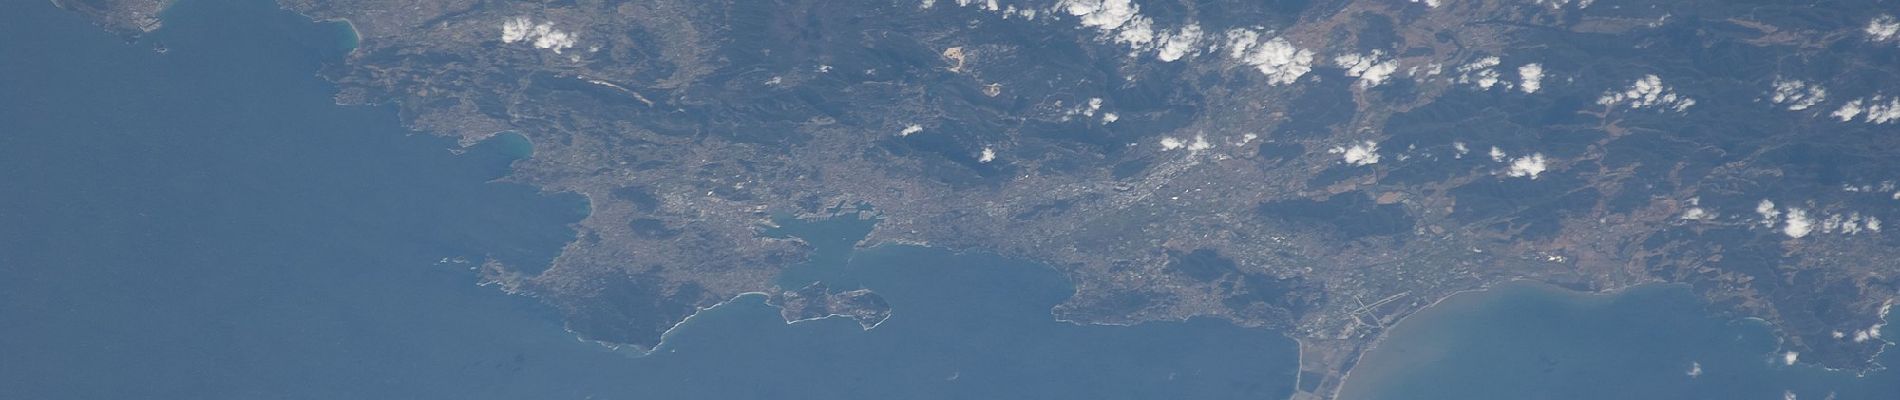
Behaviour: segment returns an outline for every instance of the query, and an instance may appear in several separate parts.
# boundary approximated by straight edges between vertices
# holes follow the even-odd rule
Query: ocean
[[[452,140],[403,130],[392,107],[341,107],[331,103],[336,88],[315,76],[322,63],[341,59],[355,40],[343,25],[307,21],[266,1],[184,0],[165,15],[165,28],[130,45],[45,2],[26,2],[0,16],[0,215],[0,399],[425,399],[1040,398],[1044,399],[1283,398],[1290,392],[1297,355],[1291,341],[1278,334],[1204,319],[1129,327],[1077,325],[1054,320],[1048,310],[1072,291],[1070,284],[1046,265],[904,245],[853,249],[866,221],[795,224],[780,232],[813,241],[819,254],[786,274],[785,282],[815,279],[878,291],[894,307],[891,318],[870,331],[842,318],[787,324],[757,296],[745,296],[701,313],[672,332],[654,354],[642,356],[578,340],[537,301],[478,286],[471,266],[488,256],[520,265],[545,265],[574,234],[568,226],[587,213],[584,199],[494,181],[532,152],[522,138],[505,135],[461,152]]]
[[[1345,383],[1340,400],[1401,399],[1765,399],[1900,399],[1900,377],[1891,370],[1877,371],[1863,376],[1801,364],[1788,365],[1771,328],[1758,320],[1717,317],[1683,285],[1647,285],[1612,294],[1586,294],[1544,285],[1516,283],[1489,290],[1459,294],[1401,322],[1388,333],[1389,339],[1365,355]],[[1882,364],[1896,366],[1900,359],[1890,350],[1882,355]]]

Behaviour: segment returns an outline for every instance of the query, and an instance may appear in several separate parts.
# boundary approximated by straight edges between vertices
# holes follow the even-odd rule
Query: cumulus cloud
[[[1507,175],[1511,177],[1527,177],[1533,179],[1546,170],[1546,161],[1544,156],[1540,153],[1534,153],[1529,156],[1520,157],[1513,159],[1509,168]]]
[[[1772,227],[1777,223],[1781,213],[1776,207],[1775,203],[1767,199],[1763,199],[1757,205],[1755,210],[1760,217],[1759,223],[1766,227]]]
[[[1227,32],[1228,56],[1243,64],[1255,67],[1260,72],[1268,77],[1268,84],[1273,85],[1291,84],[1310,71],[1315,54],[1311,50],[1300,49],[1281,37],[1275,37],[1262,42],[1259,33],[1249,30],[1238,29]]]
[[[1814,228],[1814,222],[1808,216],[1805,210],[1798,208],[1788,208],[1785,213],[1785,225],[1782,230],[1784,234],[1792,238],[1803,238],[1812,232]]]
[[[1541,88],[1541,84],[1544,74],[1542,65],[1537,63],[1531,63],[1518,67],[1518,73],[1520,78],[1519,89],[1526,93],[1535,93]]]
[[[1184,147],[1186,143],[1177,138],[1171,137],[1165,137],[1161,139],[1159,143],[1164,151],[1168,150],[1172,150]]]
[[[1057,8],[1079,18],[1082,25],[1096,29],[1114,41],[1137,49],[1146,48],[1154,41],[1153,21],[1139,14],[1140,7],[1131,0],[1063,0],[1057,3]]]
[[[1100,98],[1090,98],[1082,104],[1076,106],[1072,108],[1067,109],[1062,117],[1062,121],[1067,121],[1078,115],[1089,117],[1093,117],[1102,112],[1104,104],[1104,100]],[[1104,122],[1113,122],[1119,116],[1111,118],[1106,115],[1113,115],[1113,113],[1105,113]],[[1060,106],[1060,101],[1057,106]]]
[[[1454,159],[1461,159],[1463,155],[1467,154],[1469,151],[1467,144],[1461,141],[1453,141]]]
[[[920,125],[912,124],[900,130],[899,135],[901,137],[905,137],[917,133],[921,132],[925,129]]]
[[[1186,149],[1190,151],[1199,151],[1209,149],[1213,147],[1211,143],[1207,141],[1204,135],[1196,135],[1192,143],[1187,144]]]
[[[1825,88],[1817,84],[1812,85],[1799,80],[1789,80],[1777,79],[1773,84],[1773,91],[1769,99],[1775,104],[1786,105],[1788,110],[1799,111],[1808,109],[1824,101],[1827,93]]]
[[[1488,154],[1494,162],[1503,162],[1508,156],[1506,153],[1496,146],[1492,146],[1490,149]]]
[[[978,159],[978,163],[987,163],[992,161],[996,158],[996,154],[993,148],[985,147],[980,152]]]
[[[1890,98],[1884,95],[1876,95],[1868,98],[1852,100],[1830,114],[1843,122],[1849,122],[1858,117],[1864,122],[1874,124],[1885,124],[1900,121],[1900,97]]]
[[[1863,112],[1863,100],[1859,99],[1855,99],[1850,101],[1832,113],[1830,114],[1843,122],[1847,122],[1852,120]]]
[[[1717,215],[1699,207],[1699,198],[1690,198],[1687,203],[1690,205],[1679,217],[1679,219],[1697,221],[1702,221],[1713,220]]]
[[[1190,23],[1178,31],[1166,34],[1161,38],[1157,56],[1159,60],[1166,62],[1176,61],[1197,51],[1203,38],[1203,32],[1197,24]]]
[[[1358,85],[1362,87],[1375,87],[1383,84],[1392,73],[1398,71],[1398,61],[1385,58],[1385,53],[1381,50],[1375,49],[1364,55],[1356,54],[1348,54],[1334,58],[1334,63],[1345,70],[1346,75],[1359,78]]]
[[[1604,106],[1613,107],[1621,106],[1633,109],[1654,108],[1666,109],[1681,112],[1696,104],[1695,99],[1678,95],[1674,89],[1664,84],[1657,75],[1651,74],[1633,82],[1629,87],[1620,91],[1614,90],[1604,92],[1599,98],[1597,103]]]
[[[1896,39],[1900,39],[1900,21],[1891,15],[1883,14],[1873,18],[1863,30],[1867,34],[1870,41],[1879,42],[1891,41]]]
[[[1799,353],[1793,351],[1783,352],[1782,358],[1784,365],[1794,365],[1798,361]],[[1790,393],[1789,396],[1793,396]]]
[[[1407,0],[1413,3],[1421,3],[1431,8],[1435,8],[1440,6],[1442,0]]]
[[[1211,148],[1215,146],[1206,139],[1204,135],[1197,135],[1190,141],[1186,141],[1179,138],[1171,137],[1165,137],[1161,139],[1159,143],[1164,151],[1184,148],[1192,152],[1197,152]]]
[[[527,17],[516,17],[504,22],[501,39],[505,43],[527,42],[537,48],[551,50],[558,55],[564,50],[574,47],[578,37],[573,34],[555,29],[550,22],[542,22],[537,24]]]
[[[1346,147],[1336,147],[1329,149],[1328,153],[1338,154],[1342,154],[1345,162],[1351,165],[1360,166],[1375,164],[1379,162],[1382,157],[1377,153],[1378,147],[1377,143],[1373,141],[1365,141]]]
[[[1502,81],[1501,74],[1494,68],[1502,62],[1497,56],[1483,58],[1468,64],[1462,65],[1456,69],[1461,75],[1456,79],[1459,84],[1470,84],[1486,90],[1502,85],[1508,89],[1510,84]]]

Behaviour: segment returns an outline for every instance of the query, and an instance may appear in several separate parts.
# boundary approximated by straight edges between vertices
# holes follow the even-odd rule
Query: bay
[[[1365,354],[1342,388],[1340,399],[1759,399],[1883,399],[1900,398],[1900,378],[1891,370],[1875,371],[1864,376],[1802,364],[1789,365],[1770,327],[1755,319],[1734,320],[1716,316],[1683,285],[1647,285],[1612,294],[1585,294],[1544,285],[1514,283],[1483,291],[1459,294],[1408,318],[1390,330],[1385,341]],[[1900,360],[1890,351],[1882,355],[1882,364],[1893,365]]]
[[[404,130],[391,107],[340,107],[331,102],[336,88],[315,76],[322,63],[338,61],[356,41],[340,23],[314,23],[264,1],[184,0],[164,15],[166,27],[130,45],[41,1],[0,14],[0,222],[0,398],[122,399],[739,398],[1285,398],[1297,358],[1292,342],[1275,333],[1205,319],[1124,327],[1057,322],[1048,311],[1074,288],[1046,265],[904,245],[853,249],[865,227],[848,223],[787,230],[813,243],[819,253],[784,280],[822,279],[837,286],[870,287],[893,304],[893,317],[873,330],[841,318],[788,324],[757,296],[745,296],[703,312],[674,330],[654,354],[642,356],[575,339],[552,311],[529,299],[478,286],[471,266],[487,257],[521,265],[546,265],[575,234],[568,226],[588,212],[584,199],[496,181],[533,150],[524,137],[508,135],[462,150],[453,141]]]

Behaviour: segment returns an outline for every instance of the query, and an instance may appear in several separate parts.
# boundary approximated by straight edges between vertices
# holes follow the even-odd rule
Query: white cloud
[[[532,21],[525,17],[516,17],[503,23],[503,34],[501,40],[505,43],[514,43],[525,39],[532,28]]]
[[[1213,148],[1215,146],[1206,139],[1204,135],[1197,135],[1190,141],[1185,141],[1179,138],[1171,137],[1165,137],[1161,139],[1159,143],[1164,151],[1184,148],[1192,152],[1197,152]]]
[[[1785,104],[1789,110],[1797,111],[1806,110],[1826,100],[1826,89],[1818,84],[1811,85],[1799,80],[1787,80],[1777,79],[1773,84],[1773,91],[1769,99],[1776,104]]]
[[[978,160],[979,163],[987,163],[992,161],[996,158],[996,154],[992,147],[986,147],[981,150]]]
[[[1335,64],[1346,69],[1346,75],[1359,78],[1358,85],[1362,87],[1375,87],[1384,83],[1390,75],[1398,69],[1398,61],[1384,58],[1385,54],[1382,50],[1375,49],[1364,55],[1354,54],[1343,55],[1335,58]]]
[[[1382,157],[1377,153],[1378,147],[1377,143],[1373,141],[1364,141],[1348,147],[1335,147],[1329,150],[1329,153],[1342,154],[1345,162],[1352,165],[1359,166],[1369,165],[1378,163]]]
[[[1130,0],[1062,0],[1056,5],[1073,15],[1081,18],[1081,24],[1106,30],[1118,29],[1132,20],[1139,17],[1139,7]]]
[[[558,55],[564,50],[574,47],[578,37],[573,34],[555,29],[550,22],[543,22],[536,24],[527,17],[516,17],[503,23],[501,40],[505,43],[528,42],[538,49],[549,49]]]
[[[1501,85],[1508,90],[1511,84],[1503,81],[1500,73],[1494,68],[1502,62],[1497,56],[1483,58],[1468,64],[1458,66],[1457,70],[1460,74],[1456,81],[1461,84],[1470,84],[1484,90],[1490,89]]]
[[[1206,140],[1204,135],[1199,135],[1197,134],[1192,142],[1187,145],[1186,149],[1190,151],[1199,151],[1209,149],[1214,146]]]
[[[1717,215],[1707,211],[1699,206],[1699,197],[1691,198],[1686,202],[1690,207],[1684,211],[1679,218],[1683,220],[1688,220],[1705,221],[1715,219]]]
[[[1689,376],[1693,378],[1698,377],[1702,374],[1702,370],[1701,365],[1697,362],[1692,361],[1691,365],[1689,369],[1686,373]]]
[[[1537,63],[1531,63],[1519,67],[1518,72],[1520,79],[1519,89],[1526,93],[1536,93],[1541,87],[1541,83],[1544,74],[1543,67]]]
[[[1856,212],[1852,212],[1842,223],[1841,228],[1843,233],[1852,234],[1857,234],[1865,230],[1865,221],[1860,213]]]
[[[1863,100],[1855,99],[1845,104],[1840,108],[1830,114],[1843,122],[1847,122],[1852,120],[1863,112]]]
[[[1238,60],[1244,58],[1252,47],[1258,44],[1260,33],[1251,30],[1241,29],[1233,29],[1226,32],[1227,40],[1226,47],[1230,58]]]
[[[1114,41],[1138,49],[1146,48],[1154,41],[1153,20],[1138,14],[1140,7],[1131,0],[1062,0],[1056,4],[1058,8],[1080,18],[1080,22],[1083,26],[1095,28]]]
[[[1090,98],[1085,102],[1072,108],[1067,109],[1062,117],[1062,121],[1068,121],[1076,115],[1080,115],[1090,117],[1096,116],[1103,108],[1104,100],[1100,98]],[[1057,105],[1060,106],[1062,103],[1058,101]],[[1107,114],[1112,115],[1112,113]]]
[[[1782,357],[1784,365],[1794,365],[1798,361],[1799,353],[1793,351],[1790,351],[1783,353]]]
[[[1310,71],[1315,54],[1309,50],[1298,48],[1283,38],[1275,37],[1262,42],[1259,41],[1260,34],[1249,30],[1238,29],[1227,32],[1229,57],[1243,64],[1255,67],[1258,71],[1267,76],[1269,85],[1283,85],[1293,83]]]
[[[1869,41],[1881,42],[1893,40],[1900,37],[1900,21],[1891,15],[1882,14],[1873,18],[1863,30],[1869,37]]]
[[[1786,211],[1785,225],[1782,230],[1784,234],[1792,238],[1801,238],[1806,236],[1814,230],[1813,221],[1809,219],[1805,210],[1798,208],[1788,208]]]
[[[1454,156],[1455,159],[1461,159],[1463,155],[1467,154],[1469,150],[1465,142],[1459,141],[1453,142]]]
[[[1197,24],[1190,23],[1179,31],[1163,35],[1160,41],[1157,58],[1164,62],[1172,62],[1195,53],[1203,37],[1203,32]]]
[[[1877,317],[1879,321],[1873,324],[1864,331],[1869,339],[1879,339],[1882,335],[1881,331],[1883,327],[1887,322],[1886,319],[1893,305],[1891,299],[1888,302],[1884,303],[1877,313]]]
[[[902,129],[899,133],[899,137],[905,137],[917,133],[921,132],[925,129],[920,125],[912,124]]]
[[[1852,119],[1853,114],[1859,114],[1864,122],[1872,124],[1885,124],[1900,121],[1900,97],[1890,98],[1884,95],[1875,95],[1863,101],[1858,99],[1850,102],[1850,106],[1854,107],[1852,114],[1843,114],[1848,111],[1847,106],[1833,114],[1844,122]]]
[[[1159,143],[1164,151],[1177,149],[1185,146],[1185,143],[1179,139],[1172,137],[1163,137]]]
[[[1435,8],[1441,6],[1441,0],[1407,0],[1413,3],[1421,3],[1431,8]]]
[[[1885,124],[1900,121],[1900,97],[1889,97],[1884,95],[1877,94],[1867,98],[1852,100],[1830,114],[1842,122],[1851,122],[1858,116],[1862,122],[1873,124]]]
[[[1777,222],[1781,214],[1776,208],[1775,203],[1767,199],[1762,199],[1756,207],[1756,212],[1762,219],[1758,221],[1765,227],[1773,227]]]
[[[1115,122],[1119,120],[1118,114],[1111,112],[1107,113],[1104,113],[1101,119],[1102,123],[1106,124]]]
[[[1661,108],[1681,112],[1696,104],[1695,99],[1678,95],[1671,87],[1664,85],[1660,78],[1653,73],[1633,82],[1628,88],[1620,91],[1613,90],[1604,92],[1596,102],[1600,105],[1611,107],[1622,106],[1633,109],[1652,108]]]
[[[1544,156],[1540,153],[1533,153],[1532,155],[1513,159],[1509,168],[1507,175],[1511,177],[1527,177],[1533,179],[1546,170],[1546,161]]]
[[[1508,156],[1506,153],[1496,146],[1492,146],[1489,151],[1488,155],[1492,158],[1494,162],[1503,162]]]

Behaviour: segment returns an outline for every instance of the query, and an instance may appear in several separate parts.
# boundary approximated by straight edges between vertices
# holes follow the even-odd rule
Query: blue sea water
[[[789,226],[784,233],[812,240],[820,254],[786,279],[816,279],[877,290],[894,306],[894,316],[872,331],[840,318],[787,325],[755,295],[708,310],[676,329],[654,354],[640,357],[575,339],[552,313],[532,300],[477,286],[468,261],[492,257],[523,265],[546,264],[573,235],[567,225],[583,217],[587,205],[577,196],[539,194],[534,188],[492,182],[530,152],[522,138],[506,136],[461,153],[450,140],[404,131],[391,108],[334,106],[333,87],[314,76],[321,63],[340,58],[353,40],[340,24],[314,23],[274,8],[270,1],[185,0],[165,15],[165,28],[131,45],[41,1],[16,5],[0,15],[0,399],[322,399],[985,398],[1283,398],[1290,390],[1296,356],[1291,342],[1277,334],[1206,320],[1124,327],[1074,325],[1053,320],[1048,309],[1073,289],[1047,267],[993,257],[902,246],[851,249],[864,226],[850,221]]]
[[[1643,286],[1616,294],[1593,295],[1533,284],[1513,284],[1486,291],[1457,295],[1400,323],[1389,332],[1389,339],[1366,354],[1347,380],[1341,400],[1404,399],[1748,399],[1781,400],[1791,393],[1798,399],[1900,399],[1900,377],[1891,368],[1862,376],[1803,364],[1787,365],[1769,327],[1757,320],[1734,320],[1716,317],[1686,287],[1674,285]],[[1900,357],[1890,350],[1881,356],[1884,365],[1900,365]]]

